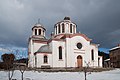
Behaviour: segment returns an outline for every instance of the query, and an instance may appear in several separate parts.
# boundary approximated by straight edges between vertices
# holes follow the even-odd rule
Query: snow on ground
[[[84,73],[82,72],[44,72],[30,71],[26,71],[24,74],[24,80],[84,80]],[[120,80],[120,69],[116,69],[114,70],[109,71],[97,72],[92,72],[91,74],[87,75],[87,80]],[[2,71],[0,71],[0,80],[8,80],[7,73],[8,72]],[[16,70],[14,74],[13,79],[21,80],[21,75],[20,71]]]

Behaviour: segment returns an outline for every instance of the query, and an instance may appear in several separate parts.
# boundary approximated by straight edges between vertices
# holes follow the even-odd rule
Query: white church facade
[[[65,17],[64,20],[61,21],[55,24],[54,29],[54,33],[51,34],[51,38],[50,39],[46,39],[45,33],[46,29],[45,30],[44,26],[39,23],[35,24],[32,29],[32,36],[29,37],[28,48],[28,56],[29,60],[28,63],[28,67],[30,67],[35,68],[33,67],[39,68],[44,67],[59,68],[63,67],[67,68],[72,67],[85,67],[89,62],[89,66],[92,67],[102,67],[102,57],[100,56],[98,56],[98,44],[95,44],[91,43],[91,39],[88,38],[85,34],[79,33],[76,32],[77,26],[74,22],[71,21],[69,17]]]

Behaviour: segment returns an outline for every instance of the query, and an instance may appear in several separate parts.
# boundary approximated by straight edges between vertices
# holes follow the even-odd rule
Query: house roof
[[[120,46],[116,46],[118,47],[111,48],[110,51],[120,48]]]

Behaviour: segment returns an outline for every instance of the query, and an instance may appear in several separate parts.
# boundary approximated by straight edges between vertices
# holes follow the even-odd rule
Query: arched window
[[[70,33],[72,33],[72,24],[70,24]]]
[[[59,59],[62,59],[62,47],[60,45],[59,50]]]
[[[41,35],[41,29],[39,29],[39,35]]]
[[[93,61],[94,59],[94,50],[91,50],[91,57]]]
[[[48,63],[48,58],[45,54],[44,59],[44,63]]]
[[[37,35],[37,29],[35,29],[35,35]]]
[[[43,31],[43,37],[45,34],[43,29]]]
[[[58,32],[59,34],[61,30],[60,29],[60,23],[58,26]]]
[[[62,25],[62,33],[64,33],[65,32],[64,27],[64,22]]]

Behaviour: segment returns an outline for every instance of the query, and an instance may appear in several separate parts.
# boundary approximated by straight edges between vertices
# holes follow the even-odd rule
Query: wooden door
[[[79,56],[77,56],[77,66],[78,68],[82,67],[82,58],[79,54]]]

